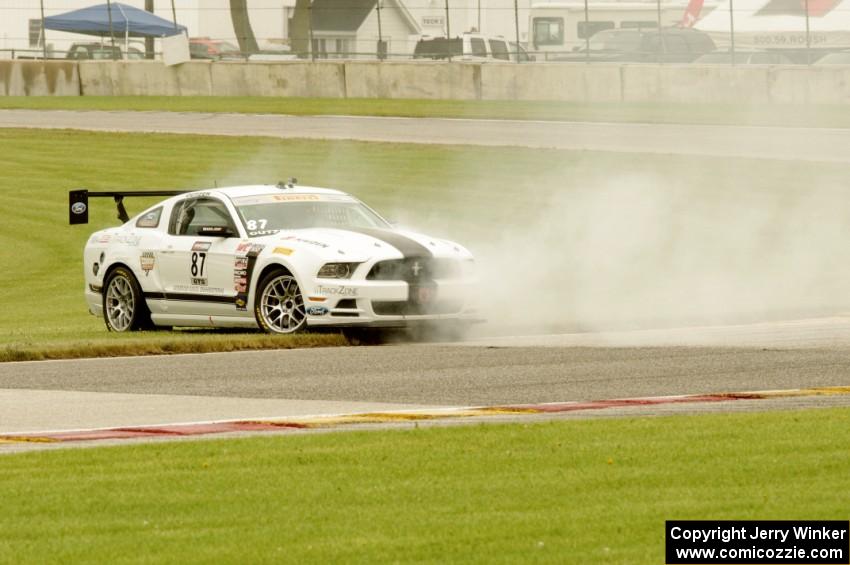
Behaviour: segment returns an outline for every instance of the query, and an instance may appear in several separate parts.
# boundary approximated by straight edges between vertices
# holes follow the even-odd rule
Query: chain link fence
[[[191,56],[200,60],[366,60],[399,61],[422,60],[490,60],[521,63],[554,61],[575,62],[616,62],[749,64],[811,64],[829,52],[837,62],[850,63],[850,35],[850,12],[834,0],[753,0],[691,1],[687,4],[668,0],[617,2],[597,0],[561,0],[546,2],[523,0],[317,0],[296,6],[296,0],[249,0],[250,20],[260,48],[258,53],[244,53],[235,34],[229,3],[225,0],[198,0],[192,8],[165,0],[155,2],[154,12],[162,18],[173,19],[189,28]],[[142,59],[159,57],[159,42],[129,37],[118,28],[96,37],[42,29],[42,18],[89,6],[84,0],[0,0],[0,58],[97,59]],[[129,4],[143,9],[144,0],[125,0]]]

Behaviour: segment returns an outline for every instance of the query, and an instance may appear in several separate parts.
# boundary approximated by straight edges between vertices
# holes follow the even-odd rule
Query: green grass
[[[622,179],[637,196],[651,184],[669,192],[682,204],[682,222],[693,212],[701,224],[714,215],[723,218],[730,201],[739,209],[790,210],[806,197],[824,190],[843,190],[848,167],[839,164],[779,162],[721,158],[555,151],[537,149],[400,145],[373,143],[145,134],[115,134],[63,131],[1,130],[0,135],[0,187],[5,215],[0,225],[0,360],[36,359],[70,355],[130,354],[134,351],[204,351],[211,347],[287,347],[287,338],[272,343],[264,335],[245,333],[221,335],[195,332],[158,332],[141,337],[106,333],[102,321],[87,313],[83,297],[82,248],[91,232],[116,223],[113,203],[93,200],[89,226],[67,226],[67,191],[74,188],[105,189],[197,188],[265,182],[296,176],[305,184],[338,187],[354,193],[389,217],[427,232],[463,241],[498,241],[509,230],[540,221],[553,199],[582,198],[611,186],[612,179]],[[316,336],[314,345],[339,344],[340,337]],[[129,202],[131,215],[154,201],[149,200]],[[537,249],[560,245],[560,240],[540,240]],[[708,204],[698,198],[706,193],[719,200]]]
[[[633,103],[575,103],[544,101],[471,101],[449,100],[349,99],[250,97],[87,97],[0,97],[0,109],[125,110],[147,111],[218,112],[305,115],[347,115],[499,119],[706,124],[830,127],[850,128],[850,116],[842,105],[776,105]]]
[[[261,335],[256,332],[211,331],[183,330],[104,335],[102,331],[94,330],[87,339],[63,329],[55,341],[48,336],[39,336],[41,340],[31,337],[25,341],[8,344],[0,350],[0,362],[33,361],[57,359],[198,353],[269,349],[286,349],[350,345],[349,341],[340,333],[305,333],[289,336]]]
[[[845,441],[850,413],[845,409],[788,412],[494,425],[172,443],[38,452],[0,457],[0,562],[218,562],[237,563],[436,562],[663,563],[665,519],[847,519],[850,506],[850,458]]]

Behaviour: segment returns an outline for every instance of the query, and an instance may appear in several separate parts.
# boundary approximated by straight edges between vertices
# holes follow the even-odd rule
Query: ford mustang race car
[[[90,196],[113,197],[124,225],[92,233],[84,249],[85,297],[91,314],[102,316],[109,330],[121,332],[162,326],[257,327],[272,333],[293,333],[308,327],[331,326],[404,327],[415,323],[458,324],[476,320],[472,299],[475,283],[473,255],[457,243],[397,229],[353,196],[336,190],[296,186],[294,180],[276,185],[229,187],[181,193],[177,191],[104,192],[71,191],[68,213],[72,224],[87,223]],[[122,202],[126,196],[173,196],[129,219]]]

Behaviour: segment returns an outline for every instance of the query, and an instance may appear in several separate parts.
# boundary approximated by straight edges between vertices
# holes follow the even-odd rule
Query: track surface
[[[482,405],[741,391],[850,384],[850,348],[772,350],[712,348],[503,348],[414,345],[289,351],[275,351],[3,364],[0,368],[0,389],[28,389],[269,399],[286,399],[443,405]]]
[[[850,129],[650,124],[549,122],[539,121],[324,116],[301,116],[163,112],[0,110],[0,127],[49,128],[65,128],[100,131],[156,132],[322,139],[348,139],[385,142],[505,146],[673,154],[726,156],[817,161],[850,162]]]
[[[788,322],[686,329],[515,337],[490,337],[460,344],[436,344],[269,351],[15,363],[0,364],[0,434],[214,421],[453,408],[711,394],[843,386],[850,385],[850,318],[841,317]],[[790,407],[824,405],[823,399],[809,398],[784,404]],[[850,393],[829,402],[850,405]],[[678,412],[703,410],[698,405],[675,408]],[[719,409],[745,409],[740,404]],[[757,402],[746,407],[763,410]]]
[[[507,406],[636,398],[625,403],[594,402],[594,409],[563,413],[554,417],[592,417],[797,408],[850,405],[850,319],[844,317],[770,324],[602,334],[482,338],[469,343],[383,346],[14,363],[0,364],[0,445],[1,453],[63,445],[16,439],[9,435],[112,428],[105,438],[162,439],[163,434],[122,430],[128,428],[231,421],[282,420],[361,413],[389,413],[389,425],[398,425],[398,411],[456,411],[472,406]],[[776,394],[768,400],[704,401],[671,404],[662,397],[704,395],[722,398],[731,392],[833,388],[831,392]],[[165,437],[173,439],[183,434],[167,431]],[[648,403],[638,399],[650,397],[661,400]],[[536,418],[516,413],[509,418]]]

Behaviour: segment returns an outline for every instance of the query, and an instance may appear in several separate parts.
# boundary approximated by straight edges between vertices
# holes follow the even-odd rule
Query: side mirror
[[[229,227],[225,226],[200,226],[197,233],[199,236],[212,237],[221,237],[225,238],[234,236],[234,234]]]

